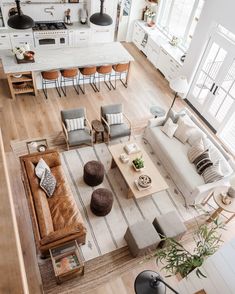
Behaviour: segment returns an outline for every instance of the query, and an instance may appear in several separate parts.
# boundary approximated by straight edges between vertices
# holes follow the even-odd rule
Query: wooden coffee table
[[[143,146],[139,143],[137,143],[141,150],[139,153],[128,155],[129,159],[130,159],[128,163],[123,163],[120,159],[120,154],[125,153],[123,148],[126,144],[119,144],[113,145],[108,147],[110,152],[112,156],[112,161],[111,168],[117,166],[119,169],[129,188],[128,193],[128,198],[134,197],[136,199],[148,196],[161,191],[168,189],[168,185],[164,179],[161,175],[159,171],[148,155],[144,150]],[[135,180],[138,180],[139,176],[143,174],[148,175],[152,180],[152,185],[147,189],[139,190],[135,184]],[[144,167],[142,171],[135,171],[132,165],[132,161],[137,157],[141,157],[141,154],[144,161]]]

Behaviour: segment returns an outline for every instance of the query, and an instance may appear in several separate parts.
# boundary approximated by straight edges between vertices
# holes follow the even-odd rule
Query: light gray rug
[[[199,216],[200,212],[191,207],[186,210],[184,198],[175,185],[157,157],[152,150],[150,145],[144,139],[139,138],[150,157],[157,166],[169,185],[169,189],[138,200],[132,198],[127,200],[127,186],[118,168],[110,169],[111,159],[112,159],[106,144],[98,144],[93,147],[86,147],[61,153],[63,167],[74,196],[87,228],[87,240],[85,245],[81,247],[83,255],[85,260],[89,260],[126,246],[124,235],[128,225],[133,224],[146,218],[152,222],[155,216],[173,210],[177,211],[184,222]],[[93,190],[97,188],[93,188],[85,184],[83,180],[83,167],[86,162],[91,160],[99,160],[104,164],[106,173],[103,183],[99,187],[104,187],[109,189],[113,192],[114,198],[114,202],[112,210],[107,216],[103,217],[95,216],[90,209],[90,200]]]

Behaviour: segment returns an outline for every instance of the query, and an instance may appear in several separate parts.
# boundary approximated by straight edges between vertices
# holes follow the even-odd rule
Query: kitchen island
[[[102,65],[124,63],[129,63],[134,60],[130,53],[125,49],[121,43],[117,42],[110,43],[106,43],[90,45],[85,47],[76,47],[45,49],[35,49],[35,63],[30,63],[18,64],[14,56],[10,50],[2,50],[1,53],[2,62],[4,71],[8,76],[16,73],[20,73],[31,72],[34,79],[36,79],[36,88],[39,89],[41,88],[41,81],[40,72],[43,71],[57,69],[63,69],[75,67],[101,66]]]

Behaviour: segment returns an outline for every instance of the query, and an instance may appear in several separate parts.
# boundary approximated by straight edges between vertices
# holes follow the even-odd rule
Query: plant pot
[[[132,161],[132,165],[135,170],[135,171],[139,172],[143,170],[143,168],[137,168],[133,162]]]

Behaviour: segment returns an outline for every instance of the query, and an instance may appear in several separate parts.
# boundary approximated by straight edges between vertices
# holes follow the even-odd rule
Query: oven
[[[66,31],[62,32],[60,31],[56,31],[52,32],[50,31],[48,32],[44,31],[42,32],[34,32],[34,36],[35,44],[36,47],[46,48],[51,47],[59,47],[68,46],[68,39],[69,41],[68,32]]]

